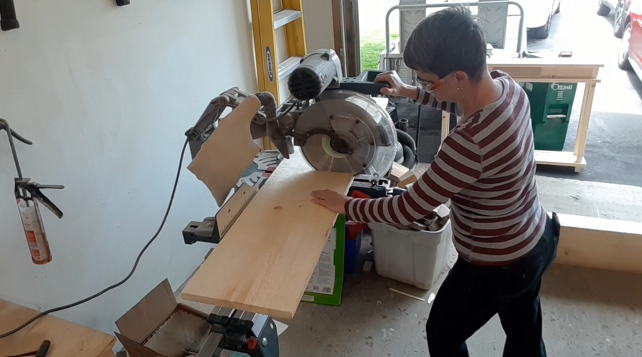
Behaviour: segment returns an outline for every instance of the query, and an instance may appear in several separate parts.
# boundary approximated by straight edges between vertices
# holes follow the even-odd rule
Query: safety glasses
[[[425,81],[417,77],[416,78],[416,82],[428,93],[432,93],[442,86],[448,79],[452,74],[453,73],[451,73],[436,81],[438,82]]]

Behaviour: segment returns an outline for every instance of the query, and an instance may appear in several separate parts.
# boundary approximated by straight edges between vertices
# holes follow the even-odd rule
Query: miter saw
[[[322,49],[305,56],[298,67],[289,75],[288,86],[292,98],[278,108],[274,96],[268,92],[253,94],[260,100],[262,107],[254,116],[250,129],[253,139],[268,137],[279,152],[263,153],[255,162],[268,161],[273,163],[262,168],[260,164],[246,172],[248,178],[255,177],[256,181],[237,184],[236,191],[219,210],[216,217],[206,218],[203,222],[192,221],[183,231],[184,242],[188,245],[198,241],[218,244],[268,177],[270,172],[281,159],[289,159],[297,145],[305,160],[316,170],[350,173],[355,176],[355,181],[365,182],[369,185],[384,185],[400,148],[397,141],[397,130],[389,114],[370,96],[381,96],[380,90],[388,83],[374,83],[374,78],[381,72],[365,71],[358,77],[343,78],[339,58],[333,50]],[[206,345],[199,357],[222,356],[211,351],[235,350],[243,355],[266,357],[278,357],[278,341],[272,320],[265,316],[225,309],[211,314],[212,331]],[[196,157],[202,145],[216,129],[224,110],[237,108],[248,94],[236,87],[226,91],[211,101],[196,125],[186,132],[192,157]],[[240,329],[235,327],[234,321],[242,323]],[[241,318],[229,319],[238,314]]]

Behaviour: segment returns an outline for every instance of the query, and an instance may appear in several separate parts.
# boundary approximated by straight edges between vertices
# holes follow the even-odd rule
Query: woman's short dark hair
[[[476,21],[468,7],[461,5],[456,5],[434,13],[421,21],[416,27],[409,38],[404,50],[403,57],[405,64],[411,69],[427,73],[433,73],[441,78],[454,71],[464,71],[473,82],[478,81],[485,70],[487,53],[485,38],[482,28]]]

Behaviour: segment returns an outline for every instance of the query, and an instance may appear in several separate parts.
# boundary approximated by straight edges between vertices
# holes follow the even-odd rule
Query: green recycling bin
[[[532,126],[534,134],[535,150],[563,151],[566,137],[574,100],[577,88],[577,83],[537,83],[525,82],[523,87],[530,101]]]

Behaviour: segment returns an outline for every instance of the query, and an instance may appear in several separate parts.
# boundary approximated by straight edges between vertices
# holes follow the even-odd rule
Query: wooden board
[[[346,194],[353,179],[353,175],[318,171],[312,170],[298,151],[288,160],[283,160],[228,232],[222,242],[217,246],[183,290],[182,296],[185,300],[220,306],[268,315],[274,318],[291,319],[294,315],[335,221],[338,215],[311,202],[311,191],[321,189],[330,189]]]
[[[562,227],[561,231],[557,257],[554,263],[608,270],[636,273],[642,273],[642,223],[611,220],[600,218],[571,215],[557,213]]]
[[[0,339],[0,356],[15,355],[37,350],[44,340],[52,341],[47,357],[66,357],[73,356],[102,357],[113,356],[112,349],[115,345],[116,337],[51,316],[45,316],[15,334],[4,339]],[[33,310],[0,299],[0,335],[20,325],[38,313]]]

